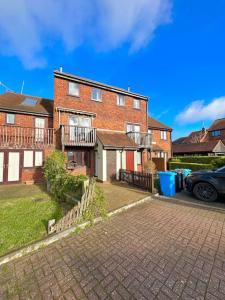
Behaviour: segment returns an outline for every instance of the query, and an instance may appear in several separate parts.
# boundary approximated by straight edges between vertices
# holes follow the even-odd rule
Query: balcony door
[[[134,124],[127,124],[127,132],[131,132],[133,133],[132,135],[134,138],[136,144],[140,144],[140,125]]]
[[[44,133],[45,123],[45,119],[43,118],[35,118],[35,138],[36,142],[44,142]]]
[[[90,134],[91,128],[90,130],[91,124],[91,119],[86,117],[70,116],[69,120],[70,130],[70,141],[75,141],[77,142],[86,141],[89,134]]]

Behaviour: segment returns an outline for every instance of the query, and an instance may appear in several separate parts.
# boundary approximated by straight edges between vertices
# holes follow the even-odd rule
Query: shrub
[[[63,153],[59,151],[53,151],[46,160],[45,162],[44,169],[44,175],[47,181],[50,183],[51,187],[51,191],[55,197],[59,200],[61,200],[65,194],[66,193],[74,192],[74,193],[80,188],[81,184],[87,177],[82,175],[78,176],[74,176],[68,173],[67,172],[65,168],[65,157]]]
[[[191,169],[192,171],[207,170],[213,169],[213,165],[211,164],[192,163],[178,162],[169,162],[168,165],[170,170],[177,169]]]
[[[217,157],[213,162],[212,164],[215,169],[218,168],[223,167],[221,166],[225,166],[225,157]]]
[[[190,163],[207,164],[212,164],[212,162],[216,159],[218,159],[214,156],[185,156],[183,157],[176,157],[172,158],[172,160],[170,161],[175,162],[173,161],[179,162],[177,161],[184,163]]]

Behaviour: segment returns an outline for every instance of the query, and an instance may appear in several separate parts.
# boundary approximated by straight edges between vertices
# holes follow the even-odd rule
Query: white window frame
[[[102,90],[98,88],[92,88],[92,94],[91,99],[94,101],[98,102],[102,102]],[[96,98],[94,97],[95,93],[93,92],[96,92],[96,96],[98,96]]]
[[[32,150],[24,150],[24,159],[23,164],[24,168],[32,168],[34,165],[34,151]]]
[[[78,83],[70,81],[69,84],[68,89],[68,93],[70,96],[74,96],[79,97],[80,93],[80,87]]]
[[[11,113],[7,113],[6,116],[6,123],[9,124],[15,124],[15,114]],[[10,121],[10,117],[13,117],[13,122]]]
[[[43,151],[35,151],[35,167],[42,167],[43,165]],[[37,157],[40,153],[41,155],[41,162],[40,164],[37,160]]]
[[[167,131],[163,130],[160,131],[160,136],[161,140],[167,140]]]
[[[133,99],[133,108],[135,109],[139,109],[140,111],[141,105],[141,100],[139,99]]]
[[[117,94],[117,105],[120,106],[125,106],[125,96],[121,94]],[[122,98],[122,102],[121,100]]]

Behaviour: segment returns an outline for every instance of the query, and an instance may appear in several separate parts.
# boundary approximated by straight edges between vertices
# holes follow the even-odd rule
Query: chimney
[[[63,68],[64,67],[60,66],[59,71],[61,73],[63,73]]]

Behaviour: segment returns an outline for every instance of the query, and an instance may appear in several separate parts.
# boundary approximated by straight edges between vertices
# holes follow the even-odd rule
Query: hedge
[[[186,156],[182,157],[175,157],[170,161],[175,162],[190,163],[207,164],[212,164],[213,162],[214,161],[218,159],[218,157],[212,156]],[[219,157],[221,158],[225,158],[225,157]]]
[[[168,163],[170,171],[171,170],[178,169],[191,169],[193,171],[206,170],[204,169],[209,170],[213,169],[213,165],[211,164],[192,163],[179,162],[175,162],[171,161]]]
[[[214,168],[219,168],[225,166],[225,157],[217,157],[212,163]]]

